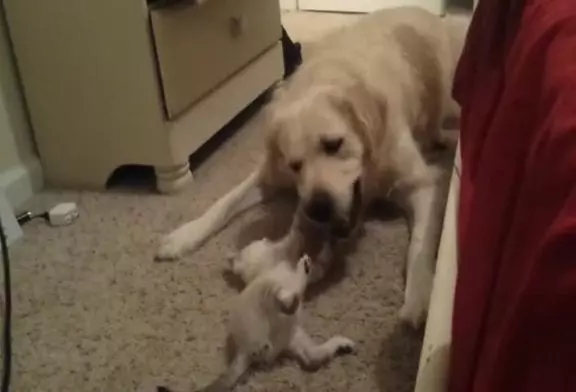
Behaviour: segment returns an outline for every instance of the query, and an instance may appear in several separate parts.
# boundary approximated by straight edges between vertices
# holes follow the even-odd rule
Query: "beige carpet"
[[[153,391],[156,384],[166,384],[182,392],[209,382],[223,369],[225,336],[223,321],[227,302],[237,292],[223,276],[227,253],[266,233],[282,231],[284,223],[270,218],[266,208],[252,210],[210,241],[196,253],[174,263],[156,263],[152,261],[158,237],[185,220],[196,216],[251,170],[258,155],[263,130],[257,117],[218,149],[196,172],[196,183],[183,194],[173,197],[116,190],[103,194],[84,192],[44,192],[31,203],[35,208],[48,207],[59,201],[72,200],[80,204],[81,218],[69,228],[51,228],[38,220],[25,226],[25,238],[12,248],[14,307],[14,391],[24,392],[101,391]],[[404,219],[396,216],[383,221],[372,221],[366,224],[366,235],[348,261],[345,276],[307,303],[307,328],[319,339],[335,334],[347,335],[358,343],[358,354],[337,359],[316,373],[303,372],[295,363],[285,362],[271,370],[254,374],[237,391],[384,392],[411,391],[415,377],[422,335],[399,328],[397,317],[403,291],[402,270],[408,235]]]

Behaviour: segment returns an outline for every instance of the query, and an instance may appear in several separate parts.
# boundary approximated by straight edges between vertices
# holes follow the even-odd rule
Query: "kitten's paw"
[[[356,345],[351,339],[341,336],[336,336],[331,339],[331,343],[333,344],[334,350],[334,355],[342,355],[351,354],[355,352]]]
[[[352,354],[354,351],[354,347],[347,345],[338,347],[336,353],[337,355],[341,355]]]
[[[310,264],[311,262],[311,257],[306,254],[304,254],[299,260],[299,262],[306,263]]]

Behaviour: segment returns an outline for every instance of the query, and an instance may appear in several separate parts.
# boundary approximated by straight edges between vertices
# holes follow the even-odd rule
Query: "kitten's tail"
[[[230,392],[240,379],[247,371],[250,365],[248,358],[244,355],[236,355],[228,367],[228,369],[217,378],[214,382],[198,391],[199,392]]]
[[[207,386],[199,390],[198,392],[230,392],[239,380],[249,368],[250,363],[245,355],[236,355],[228,367],[228,369],[224,372],[213,382]],[[172,390],[166,387],[161,386],[157,388],[157,392],[172,392]]]

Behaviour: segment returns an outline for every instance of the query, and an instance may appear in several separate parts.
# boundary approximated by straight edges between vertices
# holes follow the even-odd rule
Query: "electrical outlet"
[[[23,234],[22,230],[15,216],[14,212],[7,199],[4,190],[0,188],[0,215],[2,227],[6,235],[8,244],[9,246],[19,239]]]

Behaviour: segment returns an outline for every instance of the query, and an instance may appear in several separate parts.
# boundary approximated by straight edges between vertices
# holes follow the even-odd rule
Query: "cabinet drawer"
[[[151,20],[157,58],[167,113],[169,118],[175,117],[235,73],[261,53],[276,43],[281,36],[279,1],[269,0],[210,0],[202,5],[178,6],[151,10]]]

